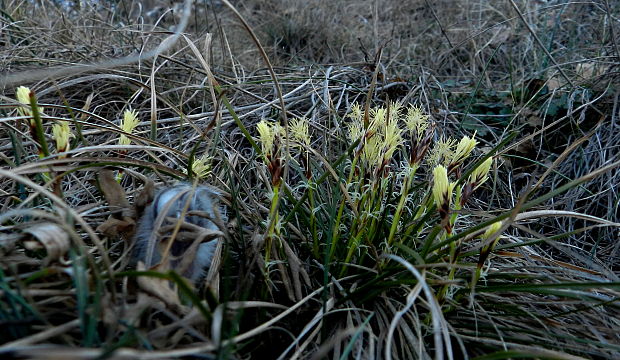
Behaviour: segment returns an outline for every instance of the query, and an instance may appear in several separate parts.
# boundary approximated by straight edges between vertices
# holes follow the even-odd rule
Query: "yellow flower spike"
[[[364,130],[363,110],[361,106],[357,103],[353,103],[351,107],[351,111],[346,116],[352,120],[348,124],[348,136],[350,141],[353,142],[359,140],[363,136],[365,129]]]
[[[378,136],[374,136],[369,138],[364,146],[362,151],[360,157],[362,161],[367,167],[376,166],[380,165],[381,159],[382,161],[381,151],[384,145],[382,140]]]
[[[402,115],[401,113],[403,106],[400,102],[395,101],[390,103],[389,107],[390,117],[392,119],[398,120]]]
[[[70,150],[69,139],[74,137],[67,121],[60,121],[62,122],[55,123],[52,127],[52,131],[53,137],[56,143],[56,148],[58,152],[65,152]]]
[[[428,120],[430,116],[423,113],[421,108],[412,106],[408,110],[407,115],[405,119],[405,124],[408,130],[412,132],[418,139],[423,136],[426,129],[427,129],[429,125]]]
[[[371,113],[370,115],[372,119],[371,123],[369,127],[369,130],[374,130],[381,129],[386,125],[387,115],[387,111],[385,108],[381,107],[377,107],[372,109],[371,108]]]
[[[453,164],[455,165],[460,163],[468,157],[469,157],[471,153],[477,144],[478,142],[472,137],[464,136],[458,144],[455,151],[452,155],[451,161],[451,165]]]
[[[445,164],[445,160],[451,158],[453,153],[452,147],[454,146],[455,140],[451,138],[446,138],[448,139],[442,137],[435,143],[430,153],[428,158],[428,162],[431,167],[434,167],[441,164]]]
[[[441,209],[446,205],[448,210],[450,204],[452,196],[452,190],[454,185],[449,182],[446,166],[445,168],[443,165],[437,165],[433,170],[433,195],[437,208]]]
[[[475,287],[482,273],[482,269],[486,260],[489,256],[491,252],[499,240],[500,236],[497,236],[492,242],[484,245],[480,252],[476,270],[473,277],[472,276],[471,286],[472,290]],[[486,230],[481,236],[482,241],[483,243],[502,228],[503,224],[501,220],[490,225]],[[472,292],[472,298],[474,293]]]
[[[137,111],[133,110],[126,110],[122,119],[120,127],[124,132],[131,134],[139,123]],[[119,140],[119,145],[129,145],[132,141],[125,135],[121,133]]]
[[[19,114],[23,116],[32,116],[32,112],[30,108],[30,94],[31,90],[27,87],[21,86],[16,89],[16,97],[19,103],[26,106],[21,106],[17,108]]]
[[[469,178],[468,183],[473,183],[477,187],[483,183],[487,180],[489,171],[493,161],[492,157],[489,157],[472,172]]]
[[[363,123],[363,111],[362,107],[358,103],[354,103],[351,107],[351,111],[349,112],[348,116],[352,121],[353,122]]]
[[[489,157],[472,172],[467,181],[464,185],[462,189],[462,195],[460,199],[460,206],[464,206],[471,196],[476,189],[487,180],[489,171],[493,161],[491,157]]]
[[[483,232],[482,239],[488,239],[494,234],[500,230],[503,224],[503,223],[501,220],[490,225],[484,233]]]
[[[206,153],[199,158],[195,158],[192,164],[192,170],[197,177],[201,179],[205,178],[210,174],[211,170],[211,157]]]
[[[402,131],[398,125],[397,118],[394,118],[388,122],[385,128],[384,140],[384,144],[385,150],[384,158],[390,158],[400,145],[402,141],[401,133]]]
[[[447,169],[444,166],[440,165],[435,167],[433,171],[434,180],[433,187],[433,195],[440,217],[442,226],[449,235],[452,231],[452,227],[454,220],[451,221],[450,216],[452,198],[452,194],[456,183],[449,182]]]
[[[291,121],[289,125],[289,129],[293,140],[298,144],[302,144],[306,146],[310,146],[309,124],[307,118],[299,118]]]
[[[355,120],[350,122],[348,127],[349,133],[349,139],[352,143],[353,142],[361,138],[364,134],[364,124]]]
[[[261,120],[257,125],[257,130],[259,134],[259,138],[264,156],[267,157],[271,155],[273,151],[276,133],[277,129],[276,129],[267,122],[265,120]]]
[[[363,124],[361,121],[353,120],[348,125],[348,137],[351,142],[357,141],[359,139],[363,136],[364,132]]]

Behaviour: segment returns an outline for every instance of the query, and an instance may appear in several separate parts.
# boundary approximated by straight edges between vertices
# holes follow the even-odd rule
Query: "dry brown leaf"
[[[130,208],[125,191],[116,180],[113,170],[103,169],[98,176],[98,180],[99,186],[106,200],[111,208],[122,209],[123,211],[123,216],[129,216],[130,214],[126,213]]]
[[[210,266],[205,279],[206,286],[211,290],[215,298],[219,300],[219,271],[221,263],[221,257],[223,245],[223,241],[218,241],[216,249]]]
[[[54,223],[44,222],[46,223],[37,223],[25,229],[24,232],[33,236],[35,240],[28,240],[24,241],[24,246],[30,250],[34,250],[45,249],[47,254],[42,265],[46,266],[51,262],[57,260],[65,254],[67,253],[70,247],[70,236],[62,227]]]
[[[98,226],[96,230],[106,236],[110,237],[114,237],[123,236],[123,238],[128,240],[132,238],[136,228],[136,224],[134,219],[128,217],[124,217],[124,219],[109,218],[103,223]]]
[[[527,124],[532,127],[539,127],[543,124],[543,120],[540,116],[539,111],[529,108],[526,107],[521,110],[521,113]]]
[[[122,209],[122,214],[116,214],[109,218],[103,223],[97,227],[97,231],[109,237],[116,237],[121,236],[127,241],[131,240],[136,230],[135,213],[134,209],[130,207],[125,191],[115,179],[114,171],[103,169],[98,176],[98,183],[103,194],[111,209]]]
[[[136,209],[136,213],[139,217],[143,213],[145,208],[153,201],[154,197],[155,189],[154,182],[147,178],[145,181],[145,185],[143,190],[136,196],[134,201],[134,205]]]
[[[183,314],[187,314],[190,309],[187,307],[181,304],[178,294],[176,290],[176,285],[171,286],[171,282],[167,280],[148,276],[140,276],[136,278],[138,284],[141,289],[163,301],[167,306],[176,311]],[[138,262],[137,271],[143,271],[147,270],[143,262]],[[156,266],[153,270],[158,270]]]

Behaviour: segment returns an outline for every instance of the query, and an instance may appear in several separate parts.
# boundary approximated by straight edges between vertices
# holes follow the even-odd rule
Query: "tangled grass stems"
[[[468,276],[458,268],[467,264],[461,262],[472,255],[481,254],[474,275],[469,281],[474,285],[483,274],[483,266],[493,247],[484,244],[479,251],[462,251],[463,241],[468,236],[505,217],[514,216],[513,212],[507,212],[499,217],[472,225],[458,226],[462,205],[460,199],[467,184],[476,189],[475,184],[487,176],[478,169],[485,168],[488,172],[491,153],[475,161],[465,170],[459,170],[463,152],[458,144],[443,150],[455,153],[442,156],[455,173],[460,173],[458,180],[450,181],[446,167],[443,183],[430,177],[430,172],[422,165],[419,172],[399,172],[397,157],[413,158],[406,153],[412,149],[398,142],[404,151],[396,151],[387,163],[383,154],[391,149],[375,147],[365,153],[365,146],[374,146],[373,137],[389,135],[376,130],[370,123],[366,133],[356,139],[346,152],[329,166],[332,170],[321,174],[318,167],[305,166],[308,170],[320,172],[309,176],[317,179],[312,192],[305,185],[303,193],[297,193],[298,186],[293,184],[284,186],[288,191],[278,217],[283,220],[282,229],[294,219],[306,219],[294,224],[303,233],[314,234],[306,244],[302,243],[296,247],[300,254],[313,255],[315,261],[322,262],[327,279],[333,278],[329,271],[336,264],[340,264],[340,275],[348,274],[367,282],[339,301],[354,301],[359,304],[371,304],[384,293],[393,291],[412,282],[401,270],[388,262],[384,265],[376,255],[393,253],[407,258],[418,266],[427,267],[428,274],[443,281],[428,283],[435,291],[434,299],[445,306],[443,312],[450,313],[467,287],[455,286]],[[577,294],[572,294],[567,289],[589,289],[602,283],[580,283],[563,282],[555,286],[559,292],[544,284],[515,286],[505,285],[476,286],[478,296],[499,291],[534,292],[585,299]],[[81,284],[78,288],[78,311],[85,336],[84,346],[98,345],[100,341],[95,333],[96,316],[86,315],[86,308],[101,309],[103,305],[97,301],[90,302],[89,290]],[[575,180],[541,197],[526,202],[518,211],[524,211],[615,167],[619,164],[613,163],[592,174]],[[335,212],[314,211],[316,204],[335,197],[334,190],[366,192],[362,194],[349,193],[347,201],[343,195],[332,205]],[[350,352],[365,327],[374,319],[366,316],[345,349]],[[32,164],[41,168],[47,160],[52,164],[81,162],[79,157],[43,160],[42,164]],[[272,183],[278,177],[280,166],[275,157],[266,164],[271,167]],[[316,163],[313,159],[307,159],[299,146],[299,156],[293,158],[296,168],[301,162]],[[280,261],[293,261],[289,254],[279,253],[282,249],[276,245],[274,256]],[[371,111],[378,124],[388,112],[377,107]],[[195,306],[200,301],[189,288],[183,291]],[[410,197],[394,196],[403,192],[397,186],[406,186],[411,192]],[[123,159],[118,164],[135,166],[140,162],[132,159]],[[406,223],[409,231],[392,231],[394,224],[389,220],[401,222],[395,227],[404,229]],[[309,178],[301,171],[297,180],[305,184]],[[396,120],[400,115],[397,106],[389,112]],[[378,277],[374,278],[363,269],[376,269]],[[259,157],[274,156],[274,152],[262,150]],[[133,151],[147,150],[140,146],[123,148]],[[404,197],[406,202],[417,201],[417,205],[401,205]],[[275,233],[282,238],[278,241],[285,241],[283,229]],[[266,218],[275,217],[273,205]],[[423,182],[414,186],[407,177]],[[438,189],[433,200],[431,184]],[[365,296],[355,299],[360,290],[366,292]],[[442,206],[446,214],[437,213],[438,206]],[[75,274],[86,274],[85,270],[77,269]],[[315,238],[329,241],[319,241],[317,253]],[[217,306],[217,299],[211,299],[212,306]],[[495,237],[494,242],[499,239],[497,234],[482,239]],[[330,219],[329,215],[338,213],[338,217]],[[317,223],[330,224],[312,228]],[[616,285],[610,283],[602,286],[609,288]],[[271,281],[279,281],[280,277],[276,275]],[[320,253],[330,254],[325,258],[320,257]],[[388,245],[392,233],[393,246]],[[427,314],[431,320],[438,315]],[[83,151],[88,148],[82,148],[71,151]],[[424,241],[420,241],[418,235],[423,235]],[[117,276],[125,276],[131,273],[121,273]],[[344,229],[338,221],[348,226]],[[421,158],[421,164],[426,164],[425,159]],[[456,195],[455,201],[447,201]],[[209,322],[210,316],[202,316]],[[404,208],[413,209],[402,213]],[[332,234],[332,239],[323,235]],[[486,281],[492,279],[485,274]],[[282,139],[271,141],[281,143]],[[374,289],[382,281],[381,287]]]

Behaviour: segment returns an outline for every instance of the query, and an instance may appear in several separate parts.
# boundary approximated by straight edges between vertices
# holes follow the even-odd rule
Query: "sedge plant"
[[[49,157],[51,153],[46,137],[46,133],[45,124],[42,116],[44,109],[39,106],[35,92],[26,86],[21,86],[16,89],[16,98],[20,105],[17,108],[18,114],[27,118],[29,127],[30,133],[37,147],[39,158]],[[57,157],[60,159],[67,157],[65,153],[69,151],[71,146],[70,139],[74,137],[68,122],[64,121],[58,121],[52,125],[52,137],[55,141]],[[55,175],[46,172],[42,174],[44,181],[53,181],[53,187],[56,195],[62,195],[61,185],[62,178],[52,179]]]
[[[359,269],[371,269],[374,274],[390,271],[393,266],[385,257],[390,254],[401,256],[421,265],[432,258],[446,265],[443,270],[437,266],[436,275],[451,283],[455,278],[462,242],[450,242],[445,246],[429,251],[461,230],[458,222],[479,187],[487,180],[493,158],[487,155],[483,162],[475,158],[477,142],[474,136],[465,136],[458,141],[437,134],[435,125],[419,107],[406,107],[397,102],[389,105],[365,108],[356,103],[347,116],[346,138],[342,146],[353,144],[345,161],[326,164],[319,151],[312,148],[307,119],[295,119],[289,123],[291,150],[291,158],[299,172],[284,184],[281,174],[283,161],[278,148],[284,141],[285,134],[279,124],[262,121],[257,125],[263,160],[271,177],[270,187],[271,203],[265,245],[265,260],[268,261],[274,248],[271,243],[272,239],[284,240],[282,218],[299,220],[293,225],[309,236],[298,247],[304,249],[327,269],[338,268],[337,272],[331,270],[330,274],[342,277],[369,274]],[[282,188],[303,189],[303,196],[282,196]],[[438,298],[442,299],[449,295],[450,285],[437,287]],[[328,176],[316,174],[326,167]],[[284,204],[279,211],[275,205],[281,200]]]
[[[122,121],[121,119],[120,126],[121,130],[125,133],[120,134],[118,142],[120,146],[125,146],[131,144],[131,139],[125,134],[132,134],[139,123],[138,115],[135,110],[128,109],[124,111]],[[124,158],[127,154],[127,150],[122,148],[119,152],[119,157]],[[118,173],[116,178],[119,183],[122,178],[123,173],[121,168]]]
[[[267,167],[271,180],[270,184],[271,188],[270,198],[271,202],[267,223],[267,229],[265,235],[265,252],[264,257],[265,265],[268,266],[272,255],[273,246],[275,240],[279,240],[280,230],[280,225],[278,209],[280,198],[280,190],[282,183],[282,179],[284,166],[281,151],[282,140],[284,132],[280,125],[276,123],[271,124],[264,120],[257,124],[257,129],[260,138],[262,153],[262,157]]]

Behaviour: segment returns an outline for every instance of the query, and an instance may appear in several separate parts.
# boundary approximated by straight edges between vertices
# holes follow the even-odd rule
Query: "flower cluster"
[[[447,169],[444,165],[435,165],[433,172],[433,197],[439,213],[442,225],[448,234],[452,233],[452,228],[455,218],[451,217],[452,205],[452,196],[456,191],[456,200],[454,204],[455,210],[460,210],[467,202],[471,197],[472,193],[486,181],[493,161],[492,157],[488,158],[472,171],[469,177],[461,185],[457,185],[457,182],[450,182],[449,178],[450,170],[460,173],[459,167],[463,160],[469,157],[475,145],[475,141],[471,138],[466,137],[461,140],[453,154]]]
[[[299,164],[304,168],[306,177],[310,180],[311,174],[309,164],[309,152],[311,141],[308,119],[303,118],[295,118],[289,122],[288,127],[289,132],[287,140],[284,127],[277,123],[264,120],[260,121],[257,125],[257,131],[259,135],[259,140],[261,144],[262,155],[270,173],[272,178],[272,184],[277,186],[281,181],[284,162],[284,158],[282,155],[282,145],[288,143],[291,148],[294,152],[293,156],[297,155]]]
[[[349,117],[351,120],[348,126],[348,130],[349,140],[353,142],[360,141],[357,151],[357,155],[364,170],[369,171],[373,170],[374,175],[387,175],[387,168],[391,160],[393,155],[402,145],[404,141],[402,134],[404,132],[400,126],[402,106],[398,103],[393,103],[386,107],[378,107],[370,109],[367,115],[357,103],[353,105]]]
[[[436,246],[454,232],[455,225],[459,212],[471,198],[474,191],[486,181],[493,161],[492,156],[478,162],[475,169],[471,169],[471,158],[478,143],[474,135],[456,140],[436,134],[436,127],[430,116],[419,107],[392,102],[385,106],[369,107],[353,104],[347,116],[346,130],[351,158],[339,170],[348,169],[349,175],[341,177],[322,191],[337,189],[343,192],[336,196],[340,201],[331,226],[332,234],[322,234],[314,215],[321,205],[314,203],[319,184],[311,182],[310,155],[315,153],[309,131],[309,121],[303,118],[295,119],[288,123],[288,135],[280,123],[263,120],[256,127],[262,151],[261,157],[270,173],[273,190],[272,203],[266,239],[277,239],[280,233],[273,224],[279,222],[277,204],[285,161],[296,158],[312,186],[307,186],[309,232],[313,240],[312,252],[320,257],[320,238],[327,235],[331,242],[329,257],[344,254],[343,263],[350,263],[355,257],[362,258],[366,249],[378,249],[373,240],[380,239],[382,248],[390,249],[395,241],[412,248],[419,248],[421,255],[428,251],[436,251]],[[432,228],[436,228],[437,239],[426,240],[424,244],[414,242],[420,234]],[[459,244],[450,244],[450,261],[455,261],[459,251]],[[281,152],[284,144],[289,144],[290,156],[285,159]],[[439,222],[421,219],[435,219],[432,212],[437,210]],[[334,196],[320,193],[321,198]],[[466,178],[461,175],[467,170],[469,174]],[[271,245],[266,245],[267,255]],[[391,202],[398,198],[398,204]],[[341,242],[343,249],[338,250]]]
[[[263,120],[257,124],[257,128],[262,148],[262,153],[264,160],[267,164],[268,170],[271,175],[272,185],[279,186],[282,180],[283,164],[281,149],[281,145],[284,132],[279,124],[275,123],[270,124],[269,122]]]
[[[458,142],[451,138],[442,137],[434,143],[435,133],[435,126],[430,120],[430,116],[423,113],[421,108],[412,106],[405,110],[400,103],[392,103],[385,107],[379,107],[364,109],[358,104],[353,105],[349,114],[348,137],[351,142],[360,141],[356,151],[356,159],[359,159],[359,170],[372,182],[379,178],[389,176],[389,166],[399,166],[395,154],[402,152],[402,158],[407,160],[407,168],[402,172],[405,176],[401,190],[402,197],[397,209],[394,219],[398,220],[408,194],[412,185],[416,170],[424,163],[432,170],[433,180],[432,194],[439,213],[442,225],[448,233],[452,233],[453,219],[453,208],[461,208],[471,196],[474,190],[485,182],[493,159],[489,158],[476,169],[463,184],[458,186],[456,181],[450,181],[449,176],[460,178],[463,165],[470,156],[478,143],[473,136],[465,136]],[[381,185],[366,187],[375,192],[381,193]],[[393,224],[390,236],[390,242],[394,235],[397,225]],[[453,201],[455,190],[457,199]],[[418,211],[424,213],[424,208]]]

